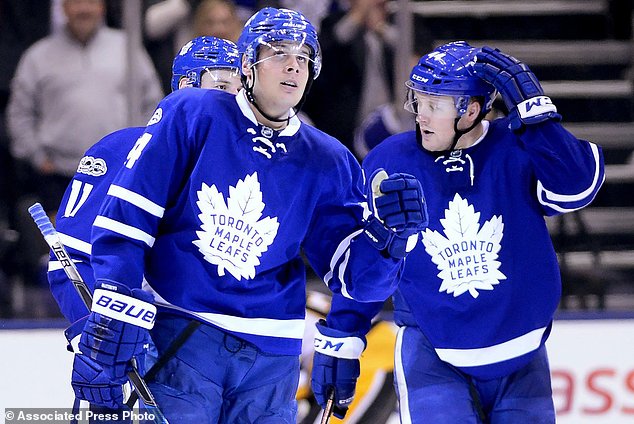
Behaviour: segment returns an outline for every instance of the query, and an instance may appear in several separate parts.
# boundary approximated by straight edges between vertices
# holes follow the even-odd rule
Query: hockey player
[[[382,301],[392,293],[409,247],[407,240],[425,228],[426,218],[419,181],[405,174],[392,174],[378,184],[369,211],[365,201],[363,175],[353,156],[337,140],[299,121],[292,108],[301,103],[310,81],[318,76],[322,58],[315,29],[299,12],[266,7],[246,23],[241,39],[246,47],[242,59],[243,88],[236,97],[212,90],[179,90],[163,100],[116,177],[93,225],[91,262],[96,278],[93,308],[80,339],[80,350],[101,365],[112,383],[123,383],[130,359],[142,352],[150,331],[160,356],[178,333],[194,319],[203,323],[156,375],[151,388],[162,411],[171,422],[230,423],[295,423],[299,362],[305,310],[305,272],[300,249],[331,290],[362,301]],[[364,345],[346,346],[346,350],[362,350]]]
[[[66,190],[56,217],[57,230],[80,273],[90,288],[94,288],[93,270],[90,265],[91,246],[90,239],[93,222],[115,176],[123,164],[126,157],[144,131],[145,127],[133,127],[117,131],[105,137],[86,152],[71,183]],[[239,59],[237,46],[229,41],[213,37],[198,37],[186,44],[175,58],[173,64],[172,91],[187,87],[214,88],[236,95],[240,86]],[[110,384],[98,365],[84,355],[76,354],[73,367],[72,384],[77,399],[90,401],[93,405],[114,408],[120,407],[123,401],[121,384]],[[70,339],[79,334],[85,322],[82,318],[89,313],[55,256],[51,253],[48,271],[48,278],[52,292],[64,316],[72,323],[78,322],[66,332]]]
[[[560,297],[561,283],[557,260],[543,217],[581,209],[593,200],[604,180],[604,164],[600,147],[577,139],[560,125],[561,117],[528,66],[492,47],[476,49],[461,41],[441,46],[421,58],[412,71],[407,86],[406,109],[416,115],[417,130],[392,136],[377,146],[362,162],[366,174],[378,168],[415,175],[422,183],[428,203],[431,222],[407,260],[402,278],[394,296],[395,321],[400,327],[395,350],[395,377],[402,423],[555,423],[555,416],[545,344]],[[335,388],[336,401],[354,391],[354,381],[347,370],[358,365],[354,359],[333,357],[317,352],[313,372],[313,388],[318,401],[324,406],[329,389]],[[339,318],[337,327],[328,316],[328,325],[342,331],[342,336],[357,337],[368,327],[358,324],[372,316],[379,306],[349,302],[334,304],[330,314]],[[490,108],[498,89],[509,111],[508,117],[489,122],[482,119]],[[335,414],[345,415],[345,408],[337,408]]]

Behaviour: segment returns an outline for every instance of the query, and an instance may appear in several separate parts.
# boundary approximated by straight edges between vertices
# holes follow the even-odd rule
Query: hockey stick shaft
[[[178,335],[177,337],[173,339],[163,353],[146,373],[145,378],[146,381],[152,381],[156,375],[171,358],[175,355],[178,350],[201,324],[201,322],[192,320]],[[134,404],[138,398],[137,392],[132,392],[126,403],[129,406]]]
[[[75,287],[86,307],[90,310],[92,305],[92,295],[87,285],[79,273],[74,263],[68,254],[64,245],[43,208],[40,203],[34,203],[28,210],[47,243],[60,263],[67,276]],[[153,396],[140,374],[132,359],[132,370],[127,375],[146,407],[157,416],[155,422],[165,424],[169,424],[158,407],[156,402]]]
[[[331,416],[333,412],[334,404],[334,400],[335,392],[333,388],[330,392],[326,405],[325,409],[324,409],[320,423],[321,424],[328,424]]]

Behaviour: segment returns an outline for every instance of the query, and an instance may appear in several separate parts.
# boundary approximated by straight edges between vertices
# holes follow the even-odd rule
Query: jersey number
[[[128,154],[125,165],[128,169],[131,169],[135,163],[139,158],[143,150],[149,142],[152,137],[152,134],[144,133],[138,139],[133,147]]]
[[[91,184],[87,183],[77,180],[72,180],[71,191],[64,212],[64,217],[74,217],[80,208],[86,201],[94,186]]]

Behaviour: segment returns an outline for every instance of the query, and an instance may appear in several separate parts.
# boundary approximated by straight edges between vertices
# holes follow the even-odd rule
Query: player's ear
[[[242,60],[242,64],[241,66],[242,72],[245,77],[250,78],[252,75],[252,68],[250,67],[245,54],[244,56],[243,54]]]
[[[475,121],[475,120],[479,115],[482,109],[481,103],[475,99],[471,99],[467,108],[466,114],[468,119],[471,121]]]
[[[179,79],[179,83],[178,88],[181,89],[186,87],[190,87],[192,86],[188,78],[184,77],[181,77],[180,81]]]

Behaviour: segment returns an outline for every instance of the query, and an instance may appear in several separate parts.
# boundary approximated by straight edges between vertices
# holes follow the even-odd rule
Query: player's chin
[[[451,146],[445,142],[441,142],[433,137],[423,137],[422,141],[422,145],[425,150],[433,152],[438,152],[446,150]]]
[[[303,93],[297,90],[280,90],[278,100],[278,102],[282,102],[288,104],[288,108],[296,106],[300,101]]]
[[[421,131],[420,135],[422,144],[425,149],[428,150],[433,151],[437,150],[436,146],[437,148],[438,143],[434,134],[429,132],[423,131]]]

